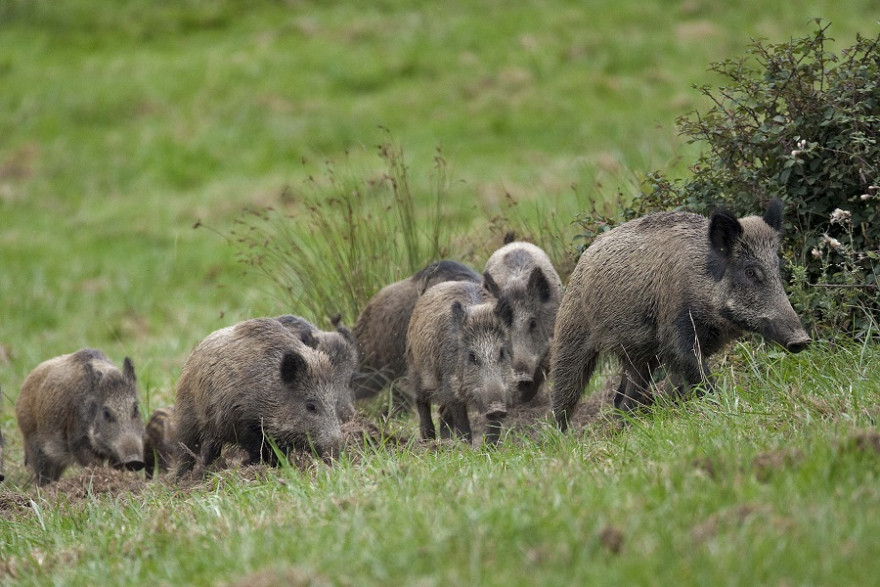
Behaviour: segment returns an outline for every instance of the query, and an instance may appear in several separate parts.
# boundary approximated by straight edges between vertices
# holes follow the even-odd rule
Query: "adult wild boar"
[[[805,348],[810,340],[786,295],[780,275],[778,251],[781,239],[782,201],[772,200],[763,216],[751,216],[738,219],[727,211],[717,211],[709,218],[686,212],[658,213],[632,220],[598,237],[581,257],[573,273],[558,312],[552,352],[552,406],[557,423],[564,431],[602,351],[616,355],[625,371],[615,397],[615,406],[627,410],[650,401],[649,385],[653,369],[662,365],[680,389],[705,381],[711,387],[707,358],[747,331],[757,332],[796,353]]]
[[[484,273],[492,278],[485,281],[493,296],[507,298],[513,311],[513,324],[511,330],[514,369],[520,400],[527,403],[534,397],[544,380],[549,367],[549,353],[557,311],[562,297],[562,283],[547,254],[539,247],[530,243],[515,241],[505,245],[494,252],[487,261]]]
[[[445,282],[428,289],[418,300],[414,307],[407,334],[408,381],[418,410],[422,439],[435,438],[435,430],[431,414],[432,400],[440,405],[441,433],[452,432],[462,435],[470,442],[472,438],[467,407],[474,407],[489,420],[487,440],[495,442],[511,401],[513,381],[512,354],[510,331],[513,317],[510,305],[505,298],[495,299],[482,285],[469,282]]]
[[[348,391],[342,388],[329,355],[304,344],[294,333],[273,317],[248,320],[214,332],[197,345],[184,364],[177,386],[175,413],[177,432],[177,475],[182,476],[193,469],[197,458],[201,467],[208,467],[219,457],[223,443],[238,445],[248,453],[249,462],[277,463],[269,439],[273,440],[282,452],[313,449],[321,456],[330,457],[340,450],[342,437],[337,408],[339,395]]]
[[[354,395],[353,385],[356,377],[359,363],[358,353],[351,330],[341,324],[338,317],[333,319],[334,331],[323,331],[307,320],[298,316],[284,315],[276,318],[283,325],[300,338],[303,343],[328,355],[335,370],[341,391],[337,401],[337,412],[342,422],[347,422],[354,417],[355,411],[353,403]]]
[[[102,352],[94,349],[83,349],[74,353],[47,360],[36,367],[24,381],[16,406],[17,420],[23,435],[25,452],[25,464],[32,469],[40,486],[56,480],[73,461],[83,466],[100,465],[106,461],[114,467],[135,470],[143,468],[143,441],[144,427],[138,407],[138,395],[134,366],[130,358],[125,357],[122,371],[116,368]]]
[[[353,330],[355,339],[361,355],[361,374],[355,382],[355,398],[360,399],[370,398],[396,380],[405,375],[407,367],[406,354],[406,338],[409,321],[417,300],[426,290],[439,283],[450,281],[467,281],[480,284],[481,276],[468,267],[455,261],[441,260],[430,264],[410,277],[388,285],[372,297],[357,319]]]

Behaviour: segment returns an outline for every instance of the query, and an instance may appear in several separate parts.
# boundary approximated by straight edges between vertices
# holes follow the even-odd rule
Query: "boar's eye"
[[[747,267],[744,272],[746,277],[750,280],[755,281],[761,281],[761,273],[757,268],[753,267]]]
[[[478,364],[478,360],[475,353],[471,350],[468,355],[468,359],[469,363],[473,365],[477,365]]]
[[[535,318],[530,319],[529,327],[530,331],[534,332],[536,330],[537,326],[537,322]]]
[[[307,412],[315,413],[318,411],[317,408],[316,404],[312,402],[307,402],[306,407]]]
[[[136,418],[140,416],[139,409],[137,405],[134,405],[132,413],[132,418]]]
[[[506,353],[505,354],[505,350],[503,347],[500,349],[499,356],[499,361],[504,361]]]
[[[112,413],[109,408],[105,407],[104,407],[102,411],[102,415],[105,422],[113,422],[114,418]]]

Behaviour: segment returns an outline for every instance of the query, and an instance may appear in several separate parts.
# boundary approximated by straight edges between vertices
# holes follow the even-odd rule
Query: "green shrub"
[[[698,88],[712,103],[708,110],[678,119],[682,134],[707,147],[691,168],[692,177],[674,182],[658,172],[647,176],[642,192],[623,213],[625,219],[656,210],[682,208],[704,213],[721,206],[741,215],[758,213],[771,198],[778,197],[787,203],[783,252],[792,275],[792,297],[797,310],[823,335],[845,332],[858,336],[870,335],[878,317],[878,274],[880,270],[880,106],[880,36],[871,39],[858,36],[854,45],[835,54],[826,49],[828,26],[818,21],[813,35],[778,44],[755,41],[744,57],[713,64],[710,69],[724,78],[725,86]],[[606,217],[584,221],[586,241],[609,225]]]

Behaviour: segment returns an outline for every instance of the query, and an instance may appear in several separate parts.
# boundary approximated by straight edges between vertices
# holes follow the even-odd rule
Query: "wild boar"
[[[175,416],[177,429],[176,474],[180,477],[192,470],[198,459],[201,468],[207,468],[219,457],[223,443],[235,444],[245,450],[251,463],[261,461],[278,464],[269,439],[284,453],[294,449],[311,450],[328,459],[338,452],[342,441],[341,424],[337,412],[338,397],[347,391],[341,387],[335,368],[327,354],[306,345],[289,329],[274,318],[251,319],[217,331],[198,344],[184,364],[177,386]]]
[[[708,218],[687,212],[658,213],[632,220],[598,237],[581,257],[573,273],[558,312],[552,352],[552,407],[559,427],[564,431],[602,352],[616,355],[625,371],[615,397],[615,406],[627,410],[652,401],[649,387],[654,369],[663,366],[681,392],[702,382],[712,386],[707,359],[746,331],[756,332],[797,353],[811,342],[787,297],[781,280],[778,255],[782,226],[782,202],[773,199],[763,216],[737,217],[719,209]]]
[[[147,478],[151,478],[157,472],[166,472],[170,469],[175,450],[176,430],[174,419],[174,406],[155,409],[145,427],[144,446],[144,454],[145,470]]]
[[[40,486],[57,480],[68,466],[75,462],[82,466],[99,465],[107,461],[112,467],[136,470],[143,468],[143,441],[144,427],[138,407],[138,394],[134,365],[130,358],[125,357],[121,373],[100,350],[83,349],[74,353],[47,360],[36,367],[24,380],[16,406],[17,420],[23,435],[25,451],[25,463],[34,473]]]
[[[355,339],[361,355],[361,373],[355,381],[355,399],[365,399],[371,397],[406,374],[406,336],[411,314],[418,298],[428,289],[437,284],[449,281],[464,281],[480,283],[482,277],[469,267],[454,261],[442,260],[430,264],[410,277],[386,286],[371,298],[358,317],[353,330]],[[398,401],[404,398],[398,396]]]
[[[427,290],[415,303],[407,334],[408,380],[419,415],[421,436],[425,439],[436,437],[431,412],[431,402],[439,403],[442,435],[452,432],[464,436],[470,443],[472,439],[467,407],[474,407],[489,420],[487,440],[494,443],[511,402],[511,390],[514,380],[510,331],[513,318],[511,306],[505,298],[496,299],[480,284],[462,281],[441,283]]]
[[[521,402],[528,402],[533,398],[543,383],[549,368],[549,354],[555,321],[563,290],[561,281],[547,254],[539,247],[530,243],[515,241],[507,244],[495,251],[487,261],[484,272],[492,278],[485,282],[493,295],[499,298],[504,297],[508,300],[513,311],[513,325],[511,331],[514,371]]]

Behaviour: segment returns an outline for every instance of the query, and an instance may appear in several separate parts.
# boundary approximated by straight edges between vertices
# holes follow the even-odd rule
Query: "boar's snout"
[[[494,421],[498,421],[502,420],[507,417],[508,412],[507,407],[504,403],[497,402],[490,404],[486,412],[486,416],[488,420]]]
[[[128,438],[124,438],[117,446],[116,453],[110,464],[117,469],[125,469],[131,471],[139,471],[145,467],[143,452],[143,442],[141,437],[133,436]]]
[[[790,340],[785,344],[785,348],[790,352],[794,353],[798,353],[807,348],[811,342],[810,337],[804,332],[802,336]]]
[[[122,465],[126,470],[131,471],[139,471],[143,469],[145,465],[141,457],[135,456],[128,456]]]

